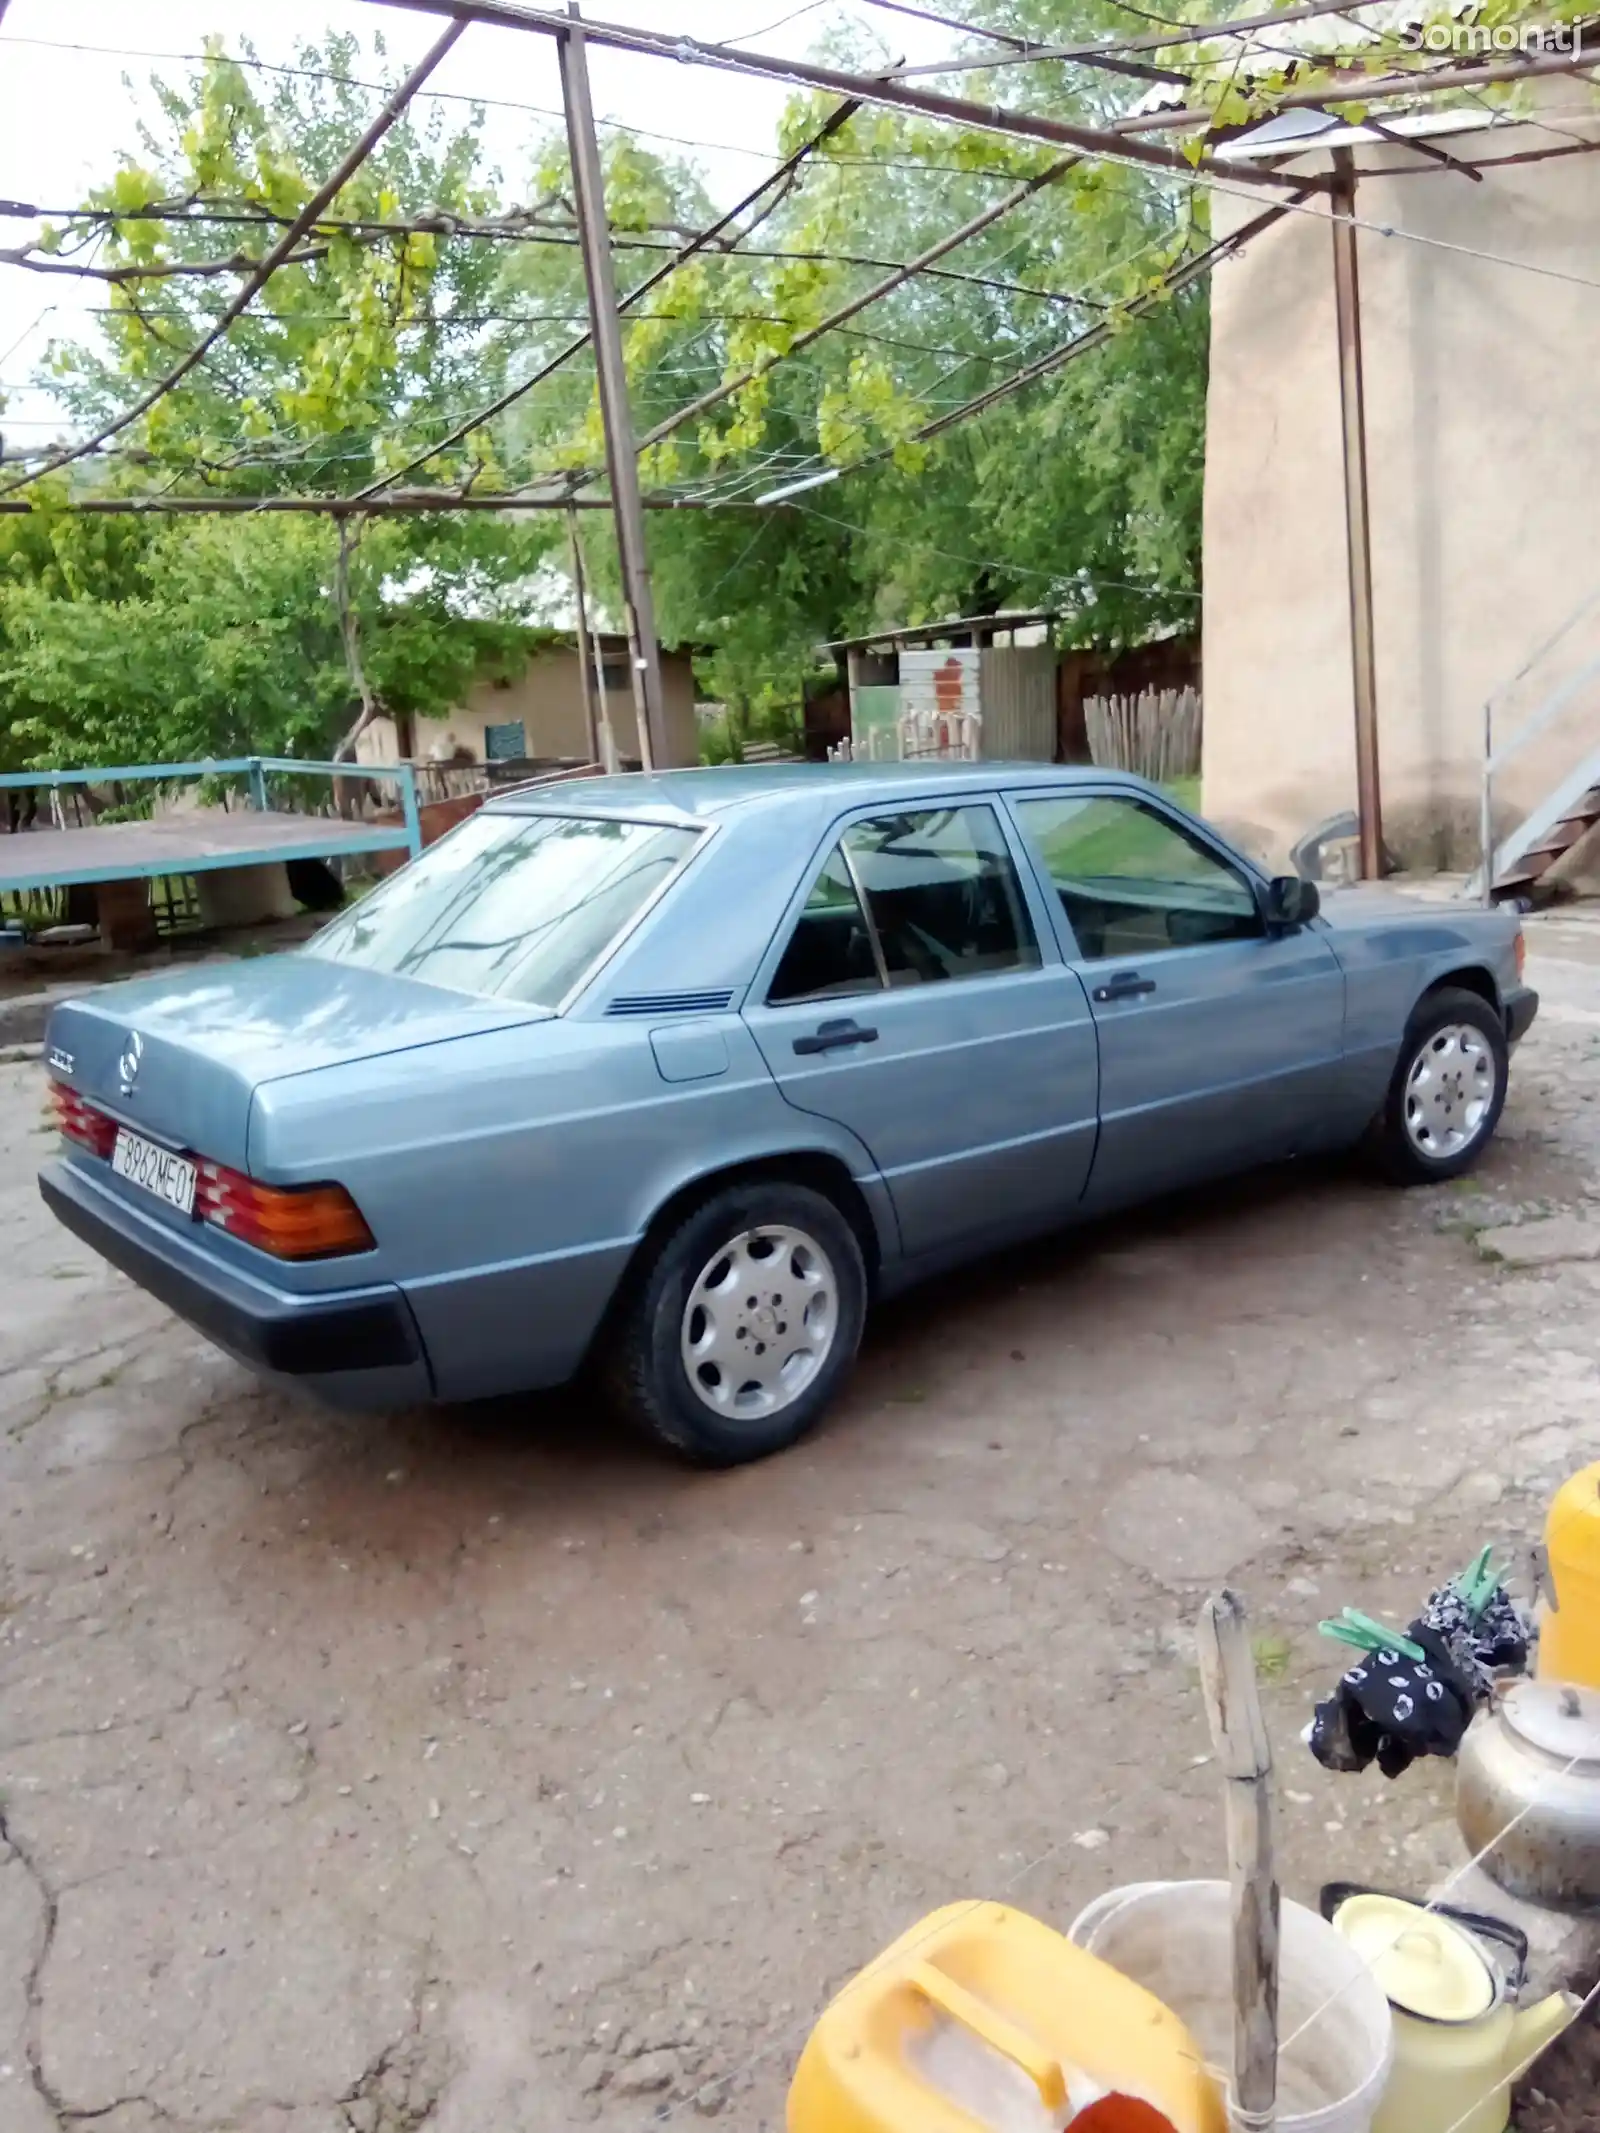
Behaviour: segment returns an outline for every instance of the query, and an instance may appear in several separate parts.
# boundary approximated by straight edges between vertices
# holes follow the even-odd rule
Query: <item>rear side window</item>
[[[770,1005],[815,998],[820,999],[879,989],[882,981],[869,929],[853,877],[841,849],[836,846],[809,894],[769,990]]]
[[[845,835],[844,846],[864,896],[890,987],[1036,968],[1039,951],[999,822],[991,806],[970,805],[889,816],[854,825]]]
[[[887,815],[852,825],[830,855],[804,906],[768,993],[770,1005],[1037,968],[1041,957],[995,810],[985,804]]]
[[[477,813],[319,933],[302,952],[465,992],[556,1008],[686,857],[698,834],[691,830],[599,817],[528,815],[484,811]]]

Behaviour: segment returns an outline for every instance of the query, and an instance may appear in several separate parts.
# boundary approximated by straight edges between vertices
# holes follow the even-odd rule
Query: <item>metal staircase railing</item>
[[[1530,741],[1542,733],[1588,682],[1600,675],[1600,653],[1583,661],[1557,684],[1516,731],[1495,745],[1495,716],[1518,685],[1566,639],[1578,624],[1600,607],[1600,590],[1598,586],[1484,703],[1480,809],[1480,864],[1465,885],[1465,894],[1478,895],[1486,906],[1493,901],[1496,882],[1522,859],[1541,849],[1541,840],[1564,821],[1579,819],[1575,805],[1600,786],[1600,746],[1589,752],[1577,766],[1520,821],[1497,849],[1494,844],[1493,799],[1495,777]]]

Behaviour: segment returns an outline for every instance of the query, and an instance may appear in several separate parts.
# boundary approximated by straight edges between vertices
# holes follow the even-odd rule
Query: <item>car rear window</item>
[[[460,991],[556,1008],[687,856],[699,832],[629,820],[480,811],[375,889],[307,944],[303,952]]]

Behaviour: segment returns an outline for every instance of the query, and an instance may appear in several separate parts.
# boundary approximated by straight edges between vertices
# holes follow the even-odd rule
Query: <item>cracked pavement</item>
[[[1522,1268],[1480,1253],[1477,1232],[1587,1205],[1600,1178],[1600,922],[1571,913],[1529,923],[1543,1014],[1519,1056],[1500,1142],[1468,1185],[1400,1196],[1340,1167],[1265,1177],[1009,1257],[902,1300],[879,1317],[849,1395],[824,1431],[791,1455],[727,1476],[684,1473],[620,1437],[577,1396],[376,1419],[344,1419],[261,1387],[56,1228],[37,1200],[32,1173],[46,1149],[37,1065],[0,1066],[0,1210],[11,1247],[0,1310],[0,2116],[2,2133],[558,2133],[574,2124],[778,2127],[791,2065],[824,1995],[921,1913],[957,1896],[1000,1893],[1060,1925],[1114,1882],[1221,1870],[1223,1821],[1186,1634],[1203,1591],[1227,1577],[1251,1600],[1279,1757],[1280,1855],[1291,1895],[1335,1875],[1421,1889],[1457,1854],[1445,1771],[1332,1779],[1294,1737],[1339,1662],[1314,1625],[1345,1602],[1402,1616],[1489,1537],[1531,1543],[1557,1480],[1593,1454],[1600,1264],[1575,1258]]]

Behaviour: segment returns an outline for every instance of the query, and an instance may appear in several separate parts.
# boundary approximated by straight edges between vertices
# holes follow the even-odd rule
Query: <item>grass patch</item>
[[[1252,1640],[1251,1648],[1258,1678],[1268,1682],[1280,1682],[1288,1676],[1293,1658],[1293,1648],[1289,1639],[1280,1633],[1270,1632],[1256,1635]]]

